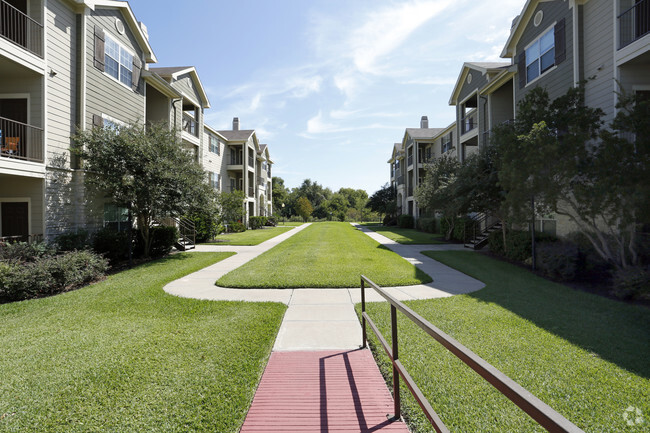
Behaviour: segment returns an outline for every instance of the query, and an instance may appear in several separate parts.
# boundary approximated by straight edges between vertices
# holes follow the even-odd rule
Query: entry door
[[[28,202],[4,202],[0,204],[1,208],[2,236],[22,236],[24,241],[28,240],[29,231],[28,210]]]

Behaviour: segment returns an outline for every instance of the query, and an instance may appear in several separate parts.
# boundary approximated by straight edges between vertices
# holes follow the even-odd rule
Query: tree
[[[177,132],[168,128],[165,124],[153,124],[146,127],[136,124],[121,127],[99,128],[80,132],[73,137],[76,151],[83,159],[89,185],[98,191],[108,195],[115,204],[130,208],[136,218],[138,228],[144,242],[144,254],[147,258],[150,253],[150,227],[155,220],[168,215],[177,216],[187,214],[194,203],[208,202],[205,194],[210,191],[204,171],[196,161],[193,154],[183,149],[179,141]]]
[[[302,218],[305,223],[311,214],[312,214],[313,210],[312,204],[310,202],[307,198],[303,196],[304,197],[299,197],[296,203],[296,210]]]
[[[396,193],[390,184],[386,183],[383,187],[371,195],[366,204],[366,207],[375,212],[379,213],[380,217],[384,215],[388,215],[393,216],[397,210],[396,197]]]
[[[235,190],[231,192],[220,192],[217,196],[217,202],[221,212],[221,218],[223,222],[230,224],[236,222],[243,222],[245,216],[244,201],[245,196],[243,191],[239,190]]]
[[[282,178],[273,176],[272,181],[272,192],[273,210],[274,214],[285,216],[289,216],[286,214],[284,214],[285,209],[288,210],[290,209],[286,206],[289,204],[289,191],[286,187]]]
[[[499,180],[506,193],[506,200],[513,214],[518,215],[525,211],[527,202],[534,197],[538,213],[554,212],[568,217],[587,238],[601,257],[619,270],[638,263],[636,233],[638,224],[648,217],[647,204],[649,179],[648,110],[647,102],[621,95],[618,114],[609,129],[602,129],[602,111],[585,106],[583,85],[571,89],[551,103],[545,90],[533,89],[520,104],[517,121],[505,134],[500,146],[502,150]],[[631,132],[636,137],[630,140]]]
[[[460,164],[456,158],[445,155],[440,158],[437,158],[425,168],[425,177],[421,185],[416,188],[415,193],[415,197],[420,206],[432,213],[438,213],[447,224],[448,229],[445,238],[450,239],[452,235],[457,217],[461,208],[458,195],[456,195],[454,185],[458,175]]]

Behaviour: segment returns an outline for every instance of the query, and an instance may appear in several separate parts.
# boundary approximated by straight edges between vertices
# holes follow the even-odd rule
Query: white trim
[[[534,83],[549,73],[557,69],[557,65],[555,65],[531,81],[526,84],[524,88],[528,87],[529,85]]]
[[[573,19],[572,39],[573,37],[573,69],[574,87],[577,87],[580,80],[580,72],[579,67],[580,63],[579,58],[580,60],[579,34],[578,36],[579,20],[578,7],[574,6],[572,15]]]
[[[127,126],[127,123],[102,112],[101,115],[102,119],[113,123],[120,126]]]
[[[138,55],[135,53],[120,42],[107,31],[104,28],[105,38],[105,47],[104,51],[105,57],[107,57],[106,48],[107,43],[106,39],[109,38],[114,42],[121,48],[134,57]],[[107,76],[132,92],[134,92],[132,85],[128,86],[119,79],[121,72],[120,68],[122,67],[121,59],[117,59],[118,65],[118,79],[109,74],[106,70],[106,62],[105,60],[103,75]],[[133,74],[133,62],[132,62],[130,71]],[[131,80],[133,85],[133,76],[132,74]],[[121,52],[120,55],[121,58]]]
[[[27,202],[28,206],[28,235],[33,235],[32,224],[32,220],[31,197],[0,197],[0,208],[2,203],[6,202],[13,203],[18,203]],[[2,233],[2,219],[0,216],[0,236]]]
[[[81,14],[81,27],[80,31],[83,32],[82,43],[82,47],[80,47],[81,55],[81,73],[79,77],[81,81],[80,92],[80,101],[81,105],[80,110],[81,115],[79,128],[83,131],[87,130],[87,122],[86,118],[87,114],[87,49],[86,36],[88,17],[90,10],[89,8],[85,8],[83,14]]]

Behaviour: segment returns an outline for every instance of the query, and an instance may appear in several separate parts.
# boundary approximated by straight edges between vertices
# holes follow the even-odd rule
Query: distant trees
[[[296,205],[296,210],[299,216],[306,222],[309,217],[313,213],[313,208],[310,201],[304,196],[297,198]]]
[[[374,212],[378,213],[380,217],[385,216],[394,216],[397,210],[396,193],[393,187],[388,183],[386,183],[377,191],[370,196],[366,204],[366,208]]]

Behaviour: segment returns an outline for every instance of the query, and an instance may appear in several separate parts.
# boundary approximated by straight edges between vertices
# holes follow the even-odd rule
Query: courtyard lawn
[[[0,372],[0,432],[235,432],[239,431],[268,358],[285,309],[285,305],[272,303],[219,302],[184,299],[165,294],[162,288],[164,284],[229,257],[231,253],[193,253],[176,255],[109,276],[105,281],[54,297],[0,305]]]
[[[429,256],[485,282],[486,288],[471,294],[435,300],[408,301],[406,305],[472,350],[560,413],[586,432],[611,432],[650,431],[650,310],[644,307],[629,305],[572,289],[540,278],[521,268],[473,252],[426,252]],[[498,432],[544,431],[523,412],[449,352],[400,314],[398,322],[400,359],[441,418],[452,431],[475,432]],[[410,395],[406,399],[406,417],[413,433],[434,431]],[[374,303],[366,308],[390,342],[390,314],[386,303]],[[628,426],[624,416],[629,407],[640,409],[645,419],[643,424]],[[390,364],[377,342],[372,348],[386,378],[390,375]],[[635,419],[637,415],[628,412],[628,417]]]
[[[319,222],[311,225],[275,247],[242,266],[230,272],[217,281],[217,285],[224,287],[252,288],[343,287],[358,287],[360,283],[360,274],[364,274],[386,286],[409,285],[430,282],[431,278],[399,256],[384,247],[348,223],[336,222]]]
[[[263,242],[288,231],[295,226],[278,226],[276,227],[272,227],[253,230],[247,230],[243,232],[218,235],[215,240],[202,245],[221,245],[248,246],[257,245]]]
[[[427,244],[441,244],[445,243],[443,235],[423,232],[414,229],[410,229],[395,227],[389,227],[378,225],[368,225],[364,224],[365,227],[387,237],[392,240],[401,244],[411,245],[420,244],[426,245]]]

